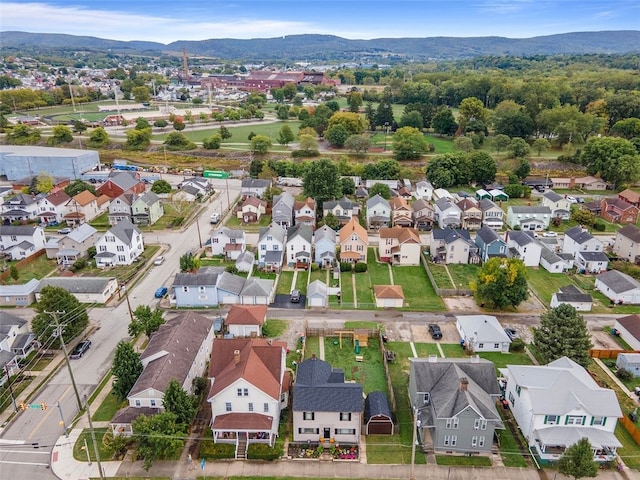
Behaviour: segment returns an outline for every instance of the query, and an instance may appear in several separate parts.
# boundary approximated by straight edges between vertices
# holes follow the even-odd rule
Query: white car
[[[553,231],[546,231],[548,232],[544,232],[543,235],[545,237],[556,237],[558,236],[557,232]]]
[[[571,196],[567,196],[566,199],[569,203],[577,203],[578,201],[575,197]]]
[[[155,260],[153,264],[157,266],[160,265],[164,263],[165,259],[163,256],[158,256]]]

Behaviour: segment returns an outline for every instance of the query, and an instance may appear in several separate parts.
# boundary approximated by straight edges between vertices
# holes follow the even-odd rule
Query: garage
[[[374,285],[374,294],[377,308],[402,308],[404,305],[404,294],[401,286],[397,285]]]
[[[365,413],[364,417],[365,423],[365,434],[370,435],[377,434],[392,435],[394,431],[394,424],[390,406],[388,400],[387,395],[381,391],[373,391],[365,398]]]

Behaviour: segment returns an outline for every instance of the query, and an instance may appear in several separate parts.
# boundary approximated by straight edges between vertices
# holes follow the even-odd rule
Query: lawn
[[[368,252],[368,272],[370,277],[371,285],[389,285],[391,284],[389,272],[389,265],[386,263],[382,263],[378,262],[375,253],[375,249],[369,247]]]
[[[332,284],[330,280],[328,284],[327,282],[327,270],[325,269],[311,269],[309,281],[309,283],[311,283],[316,280],[320,280],[321,281],[329,286],[333,285]]]
[[[297,274],[296,285],[296,289],[300,290],[301,294],[306,294],[308,282],[308,277],[309,273],[308,272],[303,270],[299,270]]]
[[[479,352],[478,355],[482,358],[490,361],[494,363],[496,369],[500,368],[504,368],[508,365],[533,365],[533,363],[528,355],[524,352],[513,352],[509,353],[493,352]]]
[[[341,286],[342,304],[347,308],[352,308],[354,303],[354,294],[352,281],[353,275],[351,272],[341,272]]]
[[[169,228],[176,228],[183,224],[185,219],[189,218],[192,214],[194,210],[198,207],[198,203],[184,202],[174,202],[168,201],[163,203],[164,211],[164,215],[158,219],[156,223],[150,227],[153,230],[163,230]],[[145,227],[147,230],[149,227]]]
[[[262,215],[257,223],[245,224],[241,224],[240,219],[234,216],[230,216],[225,225],[229,228],[237,229],[242,228],[245,232],[250,233],[258,233],[261,227],[267,227],[271,222],[271,216],[267,215]]]
[[[419,358],[426,358],[432,355],[440,356],[440,354],[436,344],[434,343],[414,343],[415,350]]]
[[[370,277],[368,273],[355,273],[356,287],[356,296],[359,309],[371,309],[375,308],[375,302]]]
[[[357,362],[354,345],[350,336],[343,336],[342,341],[342,349],[339,344],[333,344],[339,339],[336,337],[324,337],[325,360],[331,364],[333,368],[342,368],[345,374],[345,381],[354,381],[362,385],[364,393],[367,394],[373,391],[380,391],[387,392],[387,387],[378,338],[368,338],[368,347],[361,347],[360,354],[363,358],[363,362]]]
[[[88,454],[91,461],[95,461],[95,451],[92,436],[90,433],[90,429],[83,429],[83,430],[73,447],[73,456],[76,461],[83,462],[87,462],[87,452],[85,449],[85,439],[88,449]],[[101,460],[106,461],[112,458],[112,453],[104,445],[102,440],[104,435],[108,429],[108,427],[103,428],[96,428],[94,429],[100,457]]]
[[[464,289],[468,289],[470,285],[470,281],[475,279],[477,275],[478,271],[480,267],[478,265],[466,264],[453,264],[447,266],[450,274],[455,284],[455,287],[459,286]]]
[[[547,305],[549,305],[553,294],[557,292],[560,287],[570,285],[573,283],[571,275],[553,274],[543,268],[533,269],[527,268],[527,279],[530,288],[535,291],[539,298]]]
[[[292,285],[294,273],[293,271],[282,271],[279,276],[279,280],[276,293],[279,294],[289,294],[293,289]]]
[[[41,255],[34,261],[26,265],[17,268],[18,273],[18,277],[15,281],[10,275],[1,283],[9,285],[23,284],[34,278],[40,280],[56,269],[56,261],[47,259],[47,255]],[[12,265],[16,265],[17,261],[5,261],[6,268],[10,269]]]
[[[394,284],[402,286],[405,297],[405,309],[411,310],[430,311],[442,311],[446,310],[443,300],[435,292],[426,272],[422,266],[401,266],[393,268]]]
[[[487,457],[475,456],[470,457],[457,455],[436,455],[436,461],[438,465],[445,466],[479,467],[492,467],[491,459]]]
[[[428,266],[433,278],[435,283],[438,288],[448,289],[455,288],[452,284],[448,274],[446,266],[429,262]]]
[[[263,335],[268,338],[277,338],[283,335],[283,333],[287,330],[288,324],[288,320],[276,319],[268,319],[264,324],[262,330]]]
[[[133,264],[128,266],[117,266],[105,268],[87,268],[83,269],[79,272],[81,276],[113,277],[117,278],[119,283],[125,283],[132,279],[137,273],[139,271],[145,267],[152,257],[153,258],[160,248],[159,246],[151,245],[146,244],[143,252]]]
[[[305,359],[311,358],[315,354],[319,358],[320,354],[319,345],[319,337],[305,337],[305,344],[304,355]]]
[[[105,398],[98,408],[95,411],[92,416],[93,421],[111,421],[115,414],[119,409],[124,407],[128,404],[127,400],[120,401],[115,394],[111,391]]]
[[[459,343],[451,344],[441,343],[440,346],[446,358],[458,358],[465,357],[465,351]]]
[[[519,467],[526,468],[527,464],[521,452],[516,439],[506,423],[505,424],[506,429],[500,430],[496,430],[496,434],[498,438],[500,453],[505,467]],[[504,423],[505,416],[501,409],[498,409],[499,413],[503,419]]]

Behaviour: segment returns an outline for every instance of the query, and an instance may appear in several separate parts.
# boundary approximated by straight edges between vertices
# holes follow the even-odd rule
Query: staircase
[[[243,432],[238,434],[236,449],[236,456],[235,454],[236,459],[243,459],[243,460],[247,458],[247,438],[246,433]]]

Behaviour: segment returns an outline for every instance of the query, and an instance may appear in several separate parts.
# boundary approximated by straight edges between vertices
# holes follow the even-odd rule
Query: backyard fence
[[[626,416],[623,416],[620,421],[627,431],[633,438],[637,444],[640,444],[640,431],[632,420]]]
[[[612,350],[594,349],[589,350],[589,355],[591,358],[610,359],[617,359],[618,355],[622,353],[640,353],[635,350]]]
[[[429,279],[437,295],[441,297],[464,296],[473,296],[473,291],[469,289],[457,288],[449,289],[439,288],[433,277],[433,276],[428,266],[428,262],[426,258],[426,255],[422,254],[421,257],[421,261]]]

